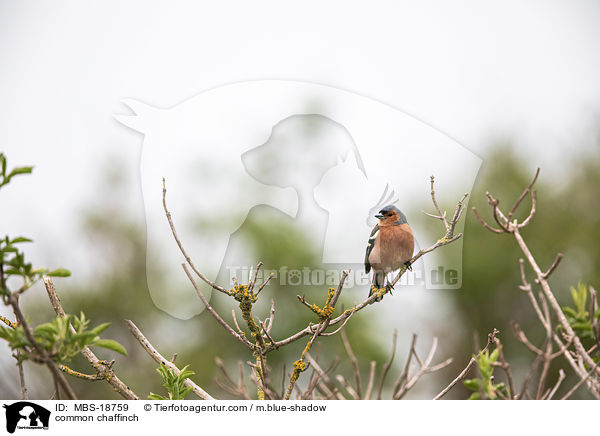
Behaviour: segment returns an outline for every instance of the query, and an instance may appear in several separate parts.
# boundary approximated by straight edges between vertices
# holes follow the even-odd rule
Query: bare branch
[[[366,400],[370,400],[371,398],[374,382],[376,365],[376,361],[371,361],[370,366],[369,376],[366,390],[364,398]]]
[[[507,222],[510,222],[512,218],[514,213],[527,194],[530,192],[538,177],[540,172],[540,168],[537,168],[535,175],[533,179],[528,186],[522,193],[518,198],[510,210],[507,216]],[[531,213],[530,216],[532,215]]]
[[[442,213],[442,212],[438,204],[436,199],[434,185],[434,181],[435,179],[433,175],[430,178],[431,192],[431,196],[433,204],[438,214],[437,218],[442,220],[446,229],[446,231],[449,231],[450,227],[450,226],[446,218],[446,212]]]
[[[506,375],[510,394],[510,399],[513,399],[515,397],[515,393],[513,381],[512,373],[510,369],[510,366],[506,360],[503,351],[503,346],[500,340],[496,337],[494,339],[495,345],[498,350],[498,355],[500,362],[500,366],[504,371]]]
[[[543,352],[533,344],[529,341],[524,332],[520,327],[518,323],[512,321],[511,326],[516,337],[520,342],[524,344],[527,348],[538,356],[542,356]]]
[[[415,349],[416,342],[417,338],[417,335],[413,333],[406,362],[400,375],[398,379],[394,385],[392,393],[392,397],[393,399],[406,383],[408,378],[412,357],[416,356]]]
[[[550,275],[556,268],[559,264],[563,257],[563,253],[558,253],[555,258],[552,264],[549,268],[543,275],[544,278],[548,278]],[[536,284],[538,282],[537,278],[536,280]]]
[[[326,333],[321,333],[320,336],[332,336],[336,334],[341,331],[345,327],[347,323],[355,312],[353,311],[352,311],[349,316],[345,319],[340,327],[332,332]]]
[[[536,274],[538,280],[542,288],[543,292],[555,315],[568,336],[573,338],[573,344],[577,353],[589,367],[592,367],[595,363],[591,357],[587,353],[580,340],[567,320],[559,304],[551,290],[549,285],[544,275],[522,237],[518,229],[514,229],[513,234],[530,265]]]
[[[304,360],[316,338],[328,327],[331,321],[332,312],[321,320],[319,324],[315,327],[313,335],[303,350],[299,359],[294,364],[294,369],[292,372],[285,399],[289,399],[300,373],[306,370],[308,366]],[[348,271],[343,271],[337,288],[334,292],[334,294],[329,301],[329,307],[334,308],[343,288],[344,283],[348,275]],[[307,328],[312,332],[312,327],[310,324]]]
[[[524,380],[521,389],[519,393],[515,398],[516,400],[523,399],[527,396],[529,399],[529,394],[527,390],[529,385],[535,374],[539,365],[542,360],[542,354],[536,356],[536,357],[532,363]]]
[[[346,390],[351,397],[355,400],[360,400],[360,396],[359,395],[353,388],[343,375],[339,374],[335,377]]]
[[[500,228],[505,232],[510,232],[508,227],[509,223],[506,217],[502,213],[499,208],[499,200],[494,198],[489,192],[485,192],[488,199],[488,202],[492,208],[492,211],[494,219]]]
[[[259,287],[256,293],[256,295],[259,295],[264,288],[274,276],[274,273],[271,272],[264,280],[262,284]]]
[[[473,365],[476,363],[476,357],[472,356],[466,367],[463,370],[452,382],[437,395],[434,398],[434,400],[439,400],[459,382],[464,379],[464,378]],[[492,332],[488,336],[488,340],[486,346],[479,353],[484,353],[495,340],[496,335],[500,332],[494,328]]]
[[[180,371],[178,367],[160,354],[131,320],[126,320],[126,324],[133,335],[144,349],[158,364],[166,367],[172,371],[175,375],[179,375]],[[191,387],[193,392],[201,399],[209,400],[213,400],[215,399],[200,387],[194,383],[191,379],[187,378],[184,382],[185,385]]]
[[[328,374],[334,369],[338,362],[334,362],[331,367],[326,371],[323,370],[315,359],[308,352],[306,356],[311,365],[320,376],[327,386],[325,386],[329,392],[328,396],[330,395],[334,398],[338,399],[343,400],[345,399],[341,393],[335,387],[332,381],[329,377]]]
[[[596,315],[599,306],[598,297],[596,290],[591,286],[589,286],[590,301],[589,305],[589,313],[592,330],[597,347],[600,351],[600,320]]]
[[[229,291],[210,280],[196,268],[191,259],[184,248],[177,234],[172,218],[171,214],[168,210],[166,202],[166,183],[163,177],[163,208],[170,226],[173,236],[181,252],[189,265],[199,278],[200,278],[214,289],[225,294],[230,295]]]
[[[233,310],[232,308],[232,318],[234,322],[235,328],[236,326],[237,331],[240,335],[241,336],[245,336],[245,334],[238,324],[238,323],[234,308]]]
[[[559,369],[559,375],[558,379],[553,388],[546,393],[546,395],[544,395],[543,399],[550,400],[552,399],[562,382],[565,378],[565,373],[563,369]]]
[[[19,362],[17,365],[18,367],[19,377],[21,392],[21,399],[26,400],[28,399],[28,392],[26,386],[24,373],[23,366],[23,362]],[[17,361],[19,356],[17,354]]]
[[[529,215],[522,222],[518,224],[518,228],[520,228],[524,227],[529,224],[529,223],[533,217],[536,211],[536,191],[532,189],[531,194],[532,203]]]
[[[341,337],[343,344],[345,350],[351,362],[353,367],[353,371],[356,385],[356,392],[359,398],[362,397],[361,388],[361,380],[360,371],[357,359],[352,350],[350,343],[346,334],[345,330],[341,330]]]
[[[477,207],[472,207],[472,209],[476,216],[478,220],[479,220],[483,227],[495,233],[504,233],[504,230],[500,229],[498,229],[490,225],[481,217],[476,208]]]
[[[232,327],[227,324],[209,303],[199,288],[196,282],[187,267],[185,263],[183,263],[182,266],[185,272],[192,284],[198,296],[199,296],[206,308],[217,321],[220,324],[231,334],[249,349],[254,350],[254,346],[246,337],[241,335],[234,331]]]
[[[397,339],[398,332],[394,329],[392,344],[392,351],[389,359],[384,366],[382,372],[378,387],[378,392],[377,399],[380,400],[381,398],[384,382],[386,377],[393,362],[395,356]]]
[[[252,292],[254,288],[257,278],[260,269],[263,265],[263,261],[259,261],[255,270],[254,275],[255,276],[248,278],[250,279],[249,288],[249,292]]]
[[[584,383],[588,381],[591,376],[598,366],[597,362],[589,371],[586,375],[579,380],[578,383],[573,386],[564,396],[559,399],[563,400],[567,399],[574,394],[577,389]],[[600,399],[597,395],[595,399]],[[594,391],[591,392],[594,393]]]
[[[420,361],[414,348],[414,342],[411,348],[412,352],[419,364],[419,370],[412,376],[407,378],[405,384],[394,394],[393,399],[401,399],[418,381],[425,374],[437,371],[447,366],[452,362],[452,357],[443,362],[434,366],[430,366],[437,349],[438,339],[434,336],[430,350],[424,362]]]

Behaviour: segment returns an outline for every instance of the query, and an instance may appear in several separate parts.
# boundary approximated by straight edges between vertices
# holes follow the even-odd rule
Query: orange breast
[[[403,264],[412,258],[414,247],[414,240],[412,232],[408,224],[403,224],[396,226],[387,226],[381,228],[376,240],[374,248],[369,257],[369,261],[376,270],[382,270],[387,272],[399,269]]]

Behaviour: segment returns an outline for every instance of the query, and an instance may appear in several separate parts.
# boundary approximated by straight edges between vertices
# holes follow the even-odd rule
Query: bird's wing
[[[375,236],[379,229],[378,225],[376,225],[371,232],[366,249],[364,264],[365,264],[365,272],[368,273],[370,272],[371,266],[369,259],[370,254],[374,246],[375,242],[376,236]]]

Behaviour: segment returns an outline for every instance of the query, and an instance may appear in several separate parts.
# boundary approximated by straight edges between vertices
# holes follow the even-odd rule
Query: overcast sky
[[[143,221],[143,207],[138,176],[142,136],[118,123],[112,115],[129,111],[119,101],[130,97],[167,109],[216,86],[254,79],[291,79],[329,85],[385,103],[416,117],[458,141],[485,161],[490,139],[502,134],[517,138],[525,151],[539,154],[530,166],[542,165],[560,174],[564,151],[574,152],[573,145],[587,146],[600,105],[600,25],[600,3],[593,1],[555,2],[551,1],[373,2],[334,2],[306,1],[294,4],[272,1],[235,2],[129,1],[78,2],[57,0],[50,2],[0,1],[0,146],[12,164],[35,164],[35,175],[21,180],[0,193],[1,208],[10,207],[10,215],[0,213],[0,232],[29,235],[40,242],[38,260],[45,265],[48,259],[75,266],[90,242],[78,239],[65,253],[65,237],[78,225],[82,205],[96,204],[100,209],[105,199],[95,198],[105,159],[116,156],[125,162],[124,170],[129,174],[128,206]]]

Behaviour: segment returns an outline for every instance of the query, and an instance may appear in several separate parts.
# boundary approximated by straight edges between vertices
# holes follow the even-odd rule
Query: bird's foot
[[[381,288],[379,288],[372,284],[369,296],[375,295],[375,302],[378,302],[382,300],[384,295],[388,292],[388,291],[387,287]]]
[[[394,289],[394,287],[392,283],[388,282],[385,286],[385,292],[391,294],[389,295],[393,295],[392,293],[392,289]]]
[[[412,271],[412,265],[410,260],[404,263],[406,264],[403,265],[406,265],[407,270]]]

